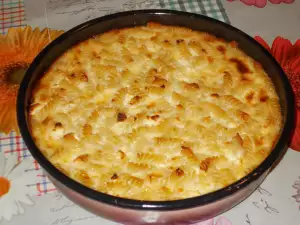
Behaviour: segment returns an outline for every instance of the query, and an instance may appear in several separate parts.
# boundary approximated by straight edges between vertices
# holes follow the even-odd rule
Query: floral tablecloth
[[[253,36],[261,36],[256,39],[266,47],[276,40],[270,50],[285,69],[294,69],[300,72],[299,65],[300,61],[295,60],[300,54],[300,43],[293,45],[300,37],[300,1],[260,0],[223,1],[219,0],[104,0],[25,0],[25,5],[23,0],[0,0],[0,33],[5,34],[9,27],[20,27],[26,24],[43,28],[47,27],[66,30],[87,20],[103,15],[125,10],[162,8],[193,12],[203,14],[233,25]],[[43,174],[40,167],[32,158],[21,137],[12,132],[8,135],[0,134],[0,225],[34,224],[41,225],[45,224],[49,225],[60,224],[64,225],[75,224],[84,224],[88,225],[101,224],[116,224],[93,215],[78,207],[61,195]],[[300,224],[300,152],[289,149],[283,160],[272,172],[258,189],[248,198],[240,204],[222,215],[198,225],[267,225]],[[7,178],[11,182],[9,187],[3,178]],[[286,39],[275,38],[280,35]],[[281,56],[285,53],[285,58]]]

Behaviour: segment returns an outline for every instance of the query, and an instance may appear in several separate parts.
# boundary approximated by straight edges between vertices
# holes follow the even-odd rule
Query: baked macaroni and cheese
[[[268,155],[276,143],[280,132],[282,119],[278,97],[271,81],[261,66],[239,49],[236,43],[228,43],[209,34],[180,27],[166,26],[149,22],[146,26],[114,30],[91,38],[74,46],[62,55],[43,76],[35,86],[29,111],[29,118],[32,134],[36,144],[47,158],[60,170],[73,179],[95,190],[112,195],[133,199],[146,200],[172,200],[198,196],[227,186],[246,175],[258,166]]]

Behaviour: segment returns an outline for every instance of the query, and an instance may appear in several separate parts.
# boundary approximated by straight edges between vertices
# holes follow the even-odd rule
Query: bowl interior
[[[17,108],[18,121],[21,133],[25,142],[32,154],[45,170],[56,179],[75,190],[91,198],[111,204],[116,204],[114,200],[118,199],[117,206],[142,209],[171,209],[186,208],[208,203],[227,196],[255,180],[265,171],[271,167],[274,163],[283,153],[291,133],[293,125],[294,104],[292,91],[288,82],[287,78],[280,67],[269,53],[253,39],[241,31],[229,25],[213,19],[204,16],[188,13],[164,10],[143,10],[141,11],[130,11],[107,16],[92,20],[76,27],[65,33],[54,41],[41,52],[31,65],[26,74],[21,84],[18,97]],[[27,109],[30,102],[31,91],[34,84],[45,72],[54,61],[64,52],[72,46],[95,35],[111,30],[141,25],[145,25],[149,21],[156,22],[167,25],[185,26],[192,29],[210,33],[227,41],[236,41],[241,49],[248,55],[260,63],[272,80],[279,96],[283,117],[283,129],[277,145],[267,159],[255,170],[247,176],[233,184],[218,191],[198,197],[182,200],[159,202],[149,202],[123,199],[100,193],[92,190],[72,180],[61,173],[43,156],[34,143],[29,131],[27,117]]]

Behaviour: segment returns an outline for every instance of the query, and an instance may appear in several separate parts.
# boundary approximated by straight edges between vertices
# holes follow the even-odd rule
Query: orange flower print
[[[255,39],[271,53],[281,66],[287,75],[290,82],[295,95],[296,105],[296,128],[294,132],[290,146],[293,150],[300,151],[300,39],[293,44],[287,39],[280,37],[275,38],[271,47],[260,37],[256,35]]]
[[[30,205],[34,204],[28,196],[34,193],[27,185],[28,182],[30,182],[32,175],[28,172],[23,173],[27,169],[32,165],[32,161],[27,158],[23,160],[19,163],[17,161],[17,154],[11,155],[6,159],[3,152],[0,152],[0,224],[3,219],[9,221],[11,220],[13,215],[23,214],[25,211],[21,204],[25,204]]]
[[[12,131],[19,133],[16,114],[16,96],[21,82],[30,64],[37,54],[54,39],[64,32],[60,31],[45,29],[40,32],[39,28],[32,29],[29,25],[24,28],[10,28],[5,36],[0,34],[0,111],[0,132],[9,133]]]

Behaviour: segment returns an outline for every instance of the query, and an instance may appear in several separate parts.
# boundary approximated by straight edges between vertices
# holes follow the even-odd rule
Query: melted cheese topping
[[[94,37],[75,46],[64,53],[41,79],[33,92],[30,110],[30,120],[32,133],[37,145],[46,157],[58,168],[70,177],[83,184],[98,191],[131,199],[150,200],[173,200],[202,195],[224,187],[238,180],[256,168],[268,155],[276,143],[281,127],[281,114],[277,95],[268,76],[259,64],[239,50],[236,43],[227,43],[211,35],[183,28],[150,23],[146,26],[112,31]]]

